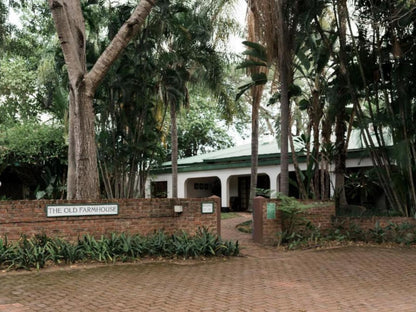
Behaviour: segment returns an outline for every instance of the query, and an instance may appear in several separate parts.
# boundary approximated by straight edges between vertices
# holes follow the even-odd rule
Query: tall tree
[[[252,211],[253,202],[257,189],[258,154],[259,132],[259,120],[260,104],[264,86],[267,83],[268,61],[265,47],[252,41],[244,41],[243,44],[247,46],[247,50],[244,53],[248,58],[236,67],[246,69],[251,76],[251,81],[239,87],[239,91],[236,97],[237,101],[245,91],[250,90],[251,92],[251,164],[250,187],[248,211]],[[253,18],[255,8],[249,9],[248,17],[249,25],[249,40],[259,40],[258,36],[256,33],[256,19]]]
[[[48,0],[67,67],[69,80],[69,114],[70,118],[69,125],[68,179],[67,185],[68,191],[68,199],[99,199],[99,178],[97,164],[97,153],[95,139],[95,114],[93,106],[94,95],[97,88],[114,62],[129,42],[139,31],[146,18],[155,4],[154,0],[142,0],[138,5],[130,17],[119,30],[109,45],[88,72],[86,61],[86,36],[85,25],[80,1],[60,0]]]
[[[250,184],[249,203],[248,210],[253,211],[254,196],[256,196],[257,184],[258,158],[259,130],[259,116],[260,104],[264,88],[264,84],[256,84],[251,87],[252,106],[251,111],[252,111],[251,124],[251,169]],[[258,64],[264,63],[260,66],[252,66],[249,68],[249,72],[252,76],[254,80],[263,78],[265,83],[267,79],[266,75],[268,70],[267,62],[268,63],[267,55],[264,48],[254,47],[246,53],[251,57],[251,61]],[[260,19],[255,17],[259,13],[253,1],[249,1],[247,18],[249,27],[248,28],[248,40],[252,42],[258,42],[260,39],[259,28],[258,24]],[[254,51],[257,53],[250,53]]]
[[[163,65],[161,73],[161,92],[163,100],[170,111],[171,133],[172,192],[172,197],[177,198],[177,170],[178,148],[177,125],[177,113],[181,106],[190,106],[188,88],[189,83],[198,84],[211,91],[215,98],[224,98],[224,102],[228,103],[227,96],[222,84],[223,80],[223,61],[221,55],[213,48],[213,40],[215,33],[214,25],[220,9],[227,3],[223,1],[219,2],[220,8],[216,1],[187,3],[179,0],[176,4],[170,7],[170,16],[161,24],[165,29],[165,39],[159,57]]]
[[[278,74],[278,79],[280,83],[280,92],[279,92],[281,116],[280,115],[281,153],[280,191],[287,196],[289,192],[288,147],[288,142],[290,122],[290,92],[293,82],[293,58],[300,40],[302,40],[302,35],[308,32],[314,13],[322,9],[322,1],[318,1],[314,2],[301,0],[292,1],[282,0],[269,0],[267,1],[254,1],[250,2],[257,13],[253,15],[257,20],[259,39],[266,47],[267,54],[270,58],[270,62],[276,66]]]
[[[345,191],[345,181],[346,159],[346,142],[345,138],[346,130],[346,103],[343,101],[339,104],[336,115],[336,124],[335,131],[336,137],[335,170],[335,179],[336,195],[340,205],[347,205],[347,201]],[[341,79],[339,87],[340,90],[344,89],[345,94],[345,88],[341,85],[348,85],[347,80],[347,61],[346,52],[347,46],[346,42],[347,38],[347,21],[348,9],[346,0],[339,0],[337,3],[336,13],[337,11],[337,18],[338,34],[340,46],[339,54],[340,76]]]

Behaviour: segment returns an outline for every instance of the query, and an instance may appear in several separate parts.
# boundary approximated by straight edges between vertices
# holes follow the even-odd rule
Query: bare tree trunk
[[[281,131],[281,157],[280,162],[281,166],[280,183],[280,192],[284,195],[289,196],[289,168],[288,146],[289,128],[290,110],[289,95],[290,73],[289,75],[291,61],[290,44],[288,48],[288,28],[287,28],[284,10],[285,10],[285,0],[278,0],[278,29],[279,33],[278,40],[279,62],[278,62],[281,86],[281,125],[280,123]]]
[[[314,166],[313,187],[314,193],[313,195],[314,199],[319,199],[321,198],[319,190],[320,188],[320,174],[324,174],[320,172],[320,158],[319,160],[320,151],[319,128],[321,119],[323,114],[320,102],[320,97],[319,93],[320,87],[318,74],[315,78],[315,87],[313,91],[312,90],[313,96],[313,109],[312,116],[313,124],[312,122],[313,130],[313,156]]]
[[[96,89],[105,76],[111,66],[128,43],[139,31],[154,4],[154,0],[142,0],[136,8],[132,15],[120,29],[109,45],[96,62],[89,73],[86,69],[86,44],[85,25],[80,1],[71,0],[48,0],[67,67],[70,89],[69,128],[68,181],[68,199],[99,199],[100,193],[99,180],[97,162],[97,152],[95,140],[95,113],[93,107],[93,99]]]
[[[329,148],[331,144],[331,123],[330,119],[329,121],[327,116],[323,120],[322,125],[322,129],[321,133],[322,137],[322,145],[326,148],[321,151],[322,172],[321,177],[321,198],[324,200],[328,199],[330,192],[329,163],[330,165],[331,157]]]
[[[75,157],[76,169],[75,171],[76,187],[75,199],[96,199],[100,197],[99,186],[99,180],[97,164],[97,153],[95,137],[95,114],[93,108],[93,98],[87,94],[87,88],[82,82],[75,91],[70,90],[75,93],[74,137],[76,138],[75,143]]]
[[[288,132],[289,136],[289,139],[290,145],[292,152],[292,159],[295,171],[298,187],[300,198],[301,199],[307,199],[308,197],[305,187],[304,183],[302,180],[301,176],[301,172],[295,151],[295,150],[292,133],[291,131]],[[290,129],[292,125],[292,122],[290,122]]]
[[[253,91],[252,110],[252,126],[251,149],[251,171],[250,186],[249,203],[248,210],[252,212],[254,208],[253,205],[254,199],[256,195],[257,183],[258,160],[259,130],[259,110],[261,98],[261,95],[263,91],[263,86],[255,86]]]
[[[178,158],[178,137],[177,133],[176,114],[176,106],[174,102],[170,100],[170,105],[171,127],[171,139],[172,151],[171,155],[172,173],[172,198],[177,198],[178,196],[178,164],[177,166]]]
[[[335,131],[336,135],[336,147],[335,172],[335,187],[339,202],[339,205],[347,205],[347,201],[345,191],[345,169],[346,156],[345,139],[346,127],[345,123],[346,115],[345,105],[337,110],[336,121],[336,127]],[[347,68],[345,51],[346,47],[346,36],[347,8],[346,0],[341,0],[337,2],[338,22],[338,31],[340,43],[340,52],[339,50],[341,72],[342,76],[347,80]]]
[[[76,169],[75,150],[75,146],[74,127],[73,123],[75,118],[69,118],[68,135],[68,159],[67,182],[67,199],[76,199]],[[69,116],[75,116],[74,108],[75,110],[75,100],[72,91],[69,96]]]

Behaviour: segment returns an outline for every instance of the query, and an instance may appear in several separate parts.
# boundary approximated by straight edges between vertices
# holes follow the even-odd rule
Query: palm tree
[[[270,58],[269,63],[275,65],[279,74],[280,90],[280,106],[281,114],[280,118],[281,148],[281,159],[280,192],[286,195],[289,193],[288,144],[290,119],[290,100],[289,91],[293,83],[293,58],[301,37],[300,32],[307,33],[314,15],[322,9],[322,1],[314,2],[303,0],[290,1],[286,0],[277,0],[257,1],[251,0],[248,4],[253,13],[253,23],[249,27],[253,27],[256,34],[258,34],[259,42],[265,45],[267,54]]]
[[[178,193],[177,176],[178,145],[177,128],[177,112],[182,106],[187,107],[189,104],[188,83],[199,85],[210,90],[218,97],[228,98],[226,92],[222,89],[223,73],[223,64],[220,55],[212,48],[212,41],[214,34],[213,20],[218,16],[218,3],[213,7],[217,8],[212,12],[213,6],[209,3],[201,3],[197,2],[187,7],[183,1],[179,1],[168,9],[165,21],[162,24],[164,39],[160,47],[159,61],[161,65],[161,73],[160,86],[163,101],[170,111],[171,131],[171,153],[172,175],[172,197],[176,198]],[[230,102],[226,98],[225,103]],[[225,2],[221,2],[224,6]]]
[[[236,97],[237,101],[245,91],[251,90],[252,102],[252,109],[251,123],[252,127],[251,144],[251,165],[250,188],[248,211],[253,211],[253,201],[256,194],[258,162],[259,121],[259,114],[261,97],[262,95],[264,86],[267,82],[268,61],[265,48],[261,45],[251,41],[244,41],[243,43],[249,48],[243,53],[248,56],[248,59],[242,62],[237,68],[246,69],[251,75],[251,82],[250,82],[239,87],[239,91]],[[249,31],[249,39],[256,39],[256,35]],[[248,18],[250,21],[250,14]]]

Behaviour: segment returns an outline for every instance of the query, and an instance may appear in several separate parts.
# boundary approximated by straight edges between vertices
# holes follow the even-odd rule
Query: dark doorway
[[[231,197],[230,202],[232,210],[237,211],[245,211],[248,209],[250,192],[250,176],[242,176],[238,178],[238,198]],[[265,174],[259,174],[257,178],[257,187],[258,191],[256,195],[260,195],[262,196],[269,197],[270,183],[270,178]]]
[[[151,197],[154,198],[167,198],[167,191],[168,193],[167,185],[167,181],[158,181],[156,182],[151,182]]]

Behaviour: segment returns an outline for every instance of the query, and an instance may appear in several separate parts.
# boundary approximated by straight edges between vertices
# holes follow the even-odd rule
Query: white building
[[[216,195],[221,197],[222,207],[230,207],[236,210],[246,210],[248,205],[251,165],[251,143],[205,154],[178,160],[178,198],[195,197],[204,197]],[[272,197],[279,190],[280,156],[276,141],[259,143],[258,188],[270,190]],[[148,181],[146,197],[171,197],[171,187],[172,179],[170,162],[166,162],[160,167],[152,171],[151,175]],[[346,168],[360,168],[373,166],[371,160],[363,148],[348,151]],[[298,160],[301,170],[306,170],[306,156],[298,156]],[[334,165],[330,164],[331,195],[333,195],[334,175]],[[294,180],[294,167],[289,156],[289,170]]]

